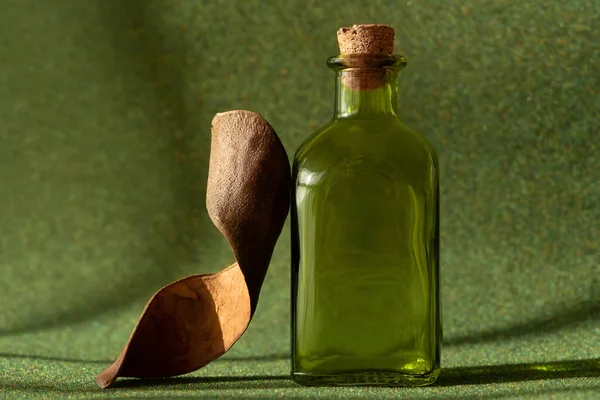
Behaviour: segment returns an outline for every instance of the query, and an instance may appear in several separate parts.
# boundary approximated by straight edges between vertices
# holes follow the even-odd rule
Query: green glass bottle
[[[404,57],[393,54],[393,29],[383,25],[356,25],[338,32],[341,54],[328,60],[328,66],[336,72],[336,107],[332,121],[309,137],[296,152],[293,167],[294,194],[292,198],[292,377],[295,382],[307,385],[361,385],[416,386],[432,384],[438,376],[440,366],[441,324],[439,290],[439,222],[438,158],[435,151],[425,138],[408,127],[399,119],[397,108],[397,74],[406,64]]]

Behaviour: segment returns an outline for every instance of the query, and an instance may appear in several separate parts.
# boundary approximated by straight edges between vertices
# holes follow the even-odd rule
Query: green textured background
[[[0,397],[232,397],[308,397],[499,398],[600,398],[600,162],[598,141],[600,105],[600,0],[555,1],[433,0],[352,2],[339,0],[317,1],[0,0]],[[231,252],[207,217],[204,201],[212,117],[218,112],[238,108],[253,110],[271,121],[291,155],[306,136],[330,117],[333,105],[333,75],[325,66],[325,58],[336,53],[335,31],[341,26],[369,22],[388,23],[396,29],[398,52],[408,57],[409,65],[401,74],[401,114],[409,125],[424,133],[440,152],[442,183],[442,272],[445,342],[442,374],[437,386],[420,389],[303,389],[289,382],[289,224],[278,243],[253,324],[245,335],[223,359],[187,377],[159,382],[130,382],[102,393],[93,379],[121,350],[146,301],[159,287],[188,274],[218,270],[232,262]]]

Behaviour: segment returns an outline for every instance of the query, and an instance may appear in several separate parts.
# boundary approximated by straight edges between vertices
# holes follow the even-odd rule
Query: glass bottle
[[[307,139],[296,152],[293,165],[292,226],[292,377],[295,382],[307,385],[364,385],[419,386],[434,383],[440,368],[441,323],[439,291],[439,222],[438,158],[435,151],[425,138],[405,125],[398,116],[397,99],[397,75],[407,62],[401,55],[368,53],[336,56],[328,59],[328,66],[336,72],[336,99],[333,119]]]

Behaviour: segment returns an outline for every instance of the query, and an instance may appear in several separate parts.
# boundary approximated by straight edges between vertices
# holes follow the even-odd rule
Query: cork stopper
[[[394,29],[387,25],[377,24],[363,24],[350,27],[343,27],[338,30],[337,35],[338,43],[341,56],[352,55],[352,60],[348,59],[347,62],[348,70],[343,72],[342,80],[347,88],[354,90],[369,90],[376,89],[382,86],[386,83],[386,71],[382,69],[366,67],[369,64],[363,61],[370,56],[386,56],[394,54]]]
[[[364,24],[362,25],[354,25],[351,27],[343,27],[338,30],[337,36],[340,52],[342,54],[393,54],[394,50],[394,30],[390,26],[379,24]]]

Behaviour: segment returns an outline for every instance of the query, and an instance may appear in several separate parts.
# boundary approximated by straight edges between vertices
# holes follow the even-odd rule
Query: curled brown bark
[[[185,374],[205,366],[225,353],[245,331],[255,311],[260,291],[273,251],[289,210],[291,180],[289,162],[282,143],[268,122],[253,112],[236,110],[216,115],[212,123],[212,135],[207,192],[207,207],[210,218],[228,241],[237,260],[234,264],[215,274],[193,275],[174,282],[159,290],[149,301],[122,352],[115,362],[95,379],[101,388],[109,387],[119,377],[158,378]]]

